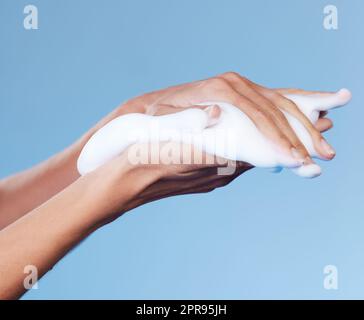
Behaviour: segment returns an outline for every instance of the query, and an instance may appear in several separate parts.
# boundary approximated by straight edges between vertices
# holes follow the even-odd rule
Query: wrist
[[[160,172],[156,167],[150,166],[140,166],[131,164],[125,155],[121,155],[95,170],[78,179],[83,185],[83,189],[87,192],[89,204],[92,204],[94,215],[93,220],[95,225],[100,226],[110,222],[131,209],[143,204],[143,200],[140,198],[140,194],[149,186],[160,178]]]

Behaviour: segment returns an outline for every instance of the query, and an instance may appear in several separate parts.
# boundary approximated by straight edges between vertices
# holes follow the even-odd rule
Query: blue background
[[[101,1],[67,0],[27,1],[1,0],[0,5],[0,146],[0,176],[6,176],[33,165],[69,145],[98,120],[121,102],[136,95],[174,84],[208,77],[226,71],[234,70],[266,86],[332,90],[347,86],[353,93],[353,100],[348,107],[334,112],[335,129],[326,135],[339,153],[333,162],[323,164],[324,174],[319,178],[312,180],[301,179],[288,172],[277,175],[253,169],[225,188],[208,194],[178,197],[152,203],[136,209],[95,233],[75,249],[39,282],[39,289],[28,292],[25,299],[82,298],[154,299],[237,298],[364,298],[364,218],[362,181],[364,95],[363,85],[364,57],[363,30],[364,4],[362,0],[323,1],[319,0],[231,1],[192,0],[176,1],[159,0]],[[323,7],[328,4],[336,4],[339,12],[339,31],[328,31],[323,28]],[[23,28],[23,7],[31,2],[39,11],[39,30],[28,31]],[[323,286],[323,267],[330,264],[337,266],[339,273],[339,290],[325,290]]]

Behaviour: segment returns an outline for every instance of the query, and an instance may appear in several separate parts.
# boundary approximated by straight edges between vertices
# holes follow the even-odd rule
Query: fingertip
[[[221,115],[221,109],[219,105],[213,104],[215,105],[211,105],[205,108],[204,111],[207,113],[208,119],[207,127],[209,127],[214,125],[218,123]]]
[[[300,176],[306,178],[314,178],[320,175],[321,175],[322,172],[321,167],[314,163],[306,165],[305,165],[295,169],[293,171]]]
[[[339,90],[338,93],[339,95],[343,97],[343,99],[347,100],[347,101],[351,100],[352,96],[352,95],[351,91],[346,88],[343,88]]]
[[[336,155],[336,153],[332,146],[323,138],[320,141],[319,148],[319,152],[323,157],[324,160],[332,160]]]
[[[219,118],[221,114],[221,109],[219,105],[215,104],[213,105],[208,106],[205,110],[206,110],[209,116],[209,117],[214,118]]]
[[[315,123],[315,127],[318,131],[323,132],[328,131],[326,130],[332,129],[334,125],[331,119],[327,118],[321,118]]]

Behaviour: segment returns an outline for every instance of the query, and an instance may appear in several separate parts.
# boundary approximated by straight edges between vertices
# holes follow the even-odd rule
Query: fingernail
[[[299,149],[297,149],[293,147],[292,149],[291,147],[291,153],[294,159],[296,159],[302,163],[302,165],[305,161],[305,160],[301,154],[298,150]]]
[[[321,139],[321,144],[322,148],[326,151],[325,152],[331,156],[335,155],[335,150],[327,143],[325,139]]]

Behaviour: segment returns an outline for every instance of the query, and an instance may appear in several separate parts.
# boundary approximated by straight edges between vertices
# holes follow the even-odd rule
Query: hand
[[[132,99],[126,102],[105,118],[87,133],[84,137],[82,145],[86,142],[93,133],[115,117],[125,114],[138,112],[153,115],[159,115],[181,111],[186,108],[193,107],[202,108],[197,104],[211,100],[228,102],[240,108],[244,113],[248,115],[262,133],[269,139],[284,153],[307,164],[313,162],[304,146],[291,128],[282,111],[288,112],[302,122],[310,134],[317,152],[325,159],[331,159],[334,155],[328,151],[325,140],[319,132],[329,128],[331,124],[328,120],[320,120],[315,127],[292,101],[283,96],[284,93],[293,93],[291,89],[272,90],[256,84],[236,73],[229,72],[209,79],[180,85],[150,93]],[[300,94],[306,94],[301,89]]]
[[[296,117],[304,124],[311,135],[316,147],[324,157],[331,158],[332,154],[326,153],[326,149],[322,148],[321,141],[322,137],[319,130],[324,131],[332,126],[331,121],[323,118],[318,121],[315,128],[294,103],[282,95],[290,93],[312,94],[312,92],[299,91],[292,89],[283,89],[271,90],[255,84],[233,73],[228,73],[218,77],[177,86],[154,92],[129,100],[104,119],[87,134],[90,135],[115,117],[125,114],[138,112],[153,115],[162,115],[181,111],[187,108],[193,108],[206,109],[198,103],[214,100],[229,102],[241,108],[244,112],[251,111],[251,118],[258,127],[262,129],[269,138],[282,146],[286,146],[286,151],[290,152],[294,148],[293,156],[297,156],[297,152],[302,151],[305,162],[311,162],[307,152],[291,128],[281,110],[289,112]],[[127,207],[131,208],[147,202],[178,194],[202,192],[207,192],[225,185],[244,172],[253,167],[246,163],[238,163],[236,172],[230,176],[223,176],[217,175],[216,168],[217,164],[215,160],[214,165],[208,166],[204,165],[191,167],[186,165],[170,166],[157,165],[137,169],[145,173],[158,171],[159,173],[152,183],[142,187],[137,194],[133,195]],[[219,106],[210,106],[209,115],[213,124],[220,115]],[[126,166],[126,162],[119,159],[118,162]],[[117,205],[113,210],[118,211],[121,205]],[[262,126],[262,120],[267,126]],[[118,203],[116,194],[115,203]]]
[[[139,178],[127,179],[136,183],[135,188],[139,191],[130,195],[127,202],[122,202],[118,201],[119,191],[123,189],[123,185],[120,181],[125,181],[125,177],[112,171],[102,175],[106,177],[116,177],[111,187],[105,195],[110,203],[113,203],[112,220],[123,212],[147,202],[170,196],[188,193],[205,192],[211,191],[218,187],[225,185],[244,172],[253,167],[246,163],[238,163],[237,171],[231,176],[222,176],[216,174],[216,168],[221,161],[217,161],[213,156],[205,154],[206,158],[214,158],[213,161],[209,160],[202,161],[203,165],[162,165],[163,161],[159,161],[157,165],[148,164],[131,166],[126,156],[129,151],[125,151],[122,155],[107,164],[107,167],[112,168],[120,167],[116,172],[119,170],[125,174],[122,169],[128,168],[126,174],[130,171],[137,172],[136,177],[140,175],[143,179],[137,180]],[[210,126],[215,123],[220,113],[218,106],[194,106],[190,108],[196,108],[204,110],[209,119],[203,122]],[[187,109],[163,105],[158,107],[155,114],[161,114],[175,112]],[[321,118],[317,123],[322,131],[329,129],[332,125],[330,120],[323,118],[324,114],[321,114]],[[144,177],[153,177],[150,181]],[[295,93],[290,88],[288,93]],[[173,161],[173,163],[182,163],[179,161]],[[191,125],[186,124],[186,129]],[[213,163],[207,166],[206,163]],[[312,94],[310,91],[306,94]],[[137,181],[140,181],[139,187]]]

